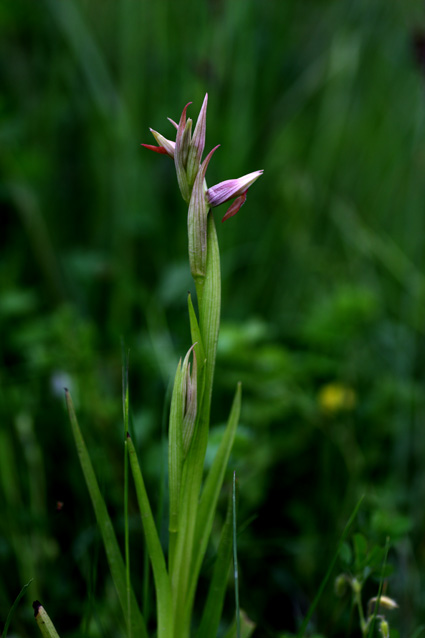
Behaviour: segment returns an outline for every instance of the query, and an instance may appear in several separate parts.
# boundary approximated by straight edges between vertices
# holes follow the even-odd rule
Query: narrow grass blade
[[[68,390],[65,390],[67,406],[78,455],[91,499],[96,518],[102,537],[111,574],[124,616],[127,614],[127,598],[126,575],[125,567],[113,527],[104,500],[100,491],[93,467],[81,431],[79,427],[71,397]],[[140,638],[148,638],[145,623],[139,608],[133,590],[130,596],[132,634]]]
[[[256,624],[251,620],[248,617],[244,611],[240,609],[240,638],[250,638],[256,628]],[[237,629],[236,618],[233,623],[227,632],[224,638],[237,638]]]
[[[356,505],[345,527],[341,536],[335,553],[313,601],[297,634],[297,638],[303,638],[306,629],[312,615],[319,601],[332,572],[340,552],[341,547],[344,542],[361,506],[364,496],[362,496]]]
[[[9,611],[6,620],[3,630],[1,634],[1,638],[6,638],[7,634],[10,624],[12,618],[20,601],[31,583],[35,579],[30,579],[22,588]]]
[[[190,599],[193,599],[194,594],[198,577],[207,546],[211,531],[216,508],[224,477],[234,440],[239,419],[241,404],[241,385],[239,382],[236,392],[229,417],[228,423],[219,447],[207,477],[202,493],[199,505],[195,535],[195,551],[192,565],[190,591]]]
[[[216,559],[207,599],[199,628],[197,634],[197,638],[216,638],[217,633],[221,617],[223,605],[227,584],[232,555],[232,529],[233,525],[232,510],[232,500],[230,497],[229,500],[225,522],[222,531]]]
[[[128,381],[129,359],[129,352],[125,350],[124,343],[122,339],[122,395],[123,413],[124,435],[124,526],[125,548],[126,591],[127,597],[127,628],[128,638],[132,638],[132,630],[130,621],[131,615],[131,591],[130,568],[130,556],[129,533],[128,510],[128,451],[127,438],[129,423],[129,388]]]
[[[239,579],[238,572],[237,549],[237,531],[236,508],[236,473],[234,470],[233,477],[232,502],[233,508],[232,506],[233,538],[233,553],[234,575],[235,600],[236,614],[236,632],[237,638],[241,638],[240,612],[239,597]]]
[[[145,535],[147,548],[151,562],[155,584],[157,603],[157,607],[158,629],[157,630],[158,638],[170,638],[174,635],[172,609],[170,580],[167,573],[165,560],[152,513],[142,474],[134,445],[130,437],[128,437],[128,444],[130,463],[134,480],[139,508]]]
[[[33,605],[35,618],[41,632],[43,638],[60,638],[51,620],[46,611],[39,601],[34,601]]]
[[[384,574],[387,562],[388,555],[390,544],[390,540],[388,536],[386,540],[384,560],[382,566],[381,575],[378,592],[377,599],[375,604],[373,616],[371,620],[367,634],[367,637],[370,638],[374,635],[374,627],[380,604],[384,580]]]

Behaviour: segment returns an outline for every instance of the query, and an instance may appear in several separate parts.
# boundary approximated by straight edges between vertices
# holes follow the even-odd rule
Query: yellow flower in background
[[[322,411],[331,414],[343,411],[352,411],[355,407],[357,402],[357,398],[354,390],[350,387],[341,383],[334,382],[327,384],[321,388],[318,394],[318,403]]]

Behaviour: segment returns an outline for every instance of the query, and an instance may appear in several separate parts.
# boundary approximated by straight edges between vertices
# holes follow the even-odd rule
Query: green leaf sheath
[[[205,395],[203,403],[202,419],[207,429],[209,425],[210,408],[217,347],[220,321],[221,301],[221,281],[219,247],[213,214],[210,210],[208,214],[207,237],[207,267],[205,279],[196,283],[196,288],[198,300],[199,318],[199,327],[206,360]]]
[[[149,557],[151,562],[155,584],[157,604],[157,611],[158,627],[157,632],[158,638],[174,638],[171,596],[171,589],[164,556],[158,535],[140,467],[134,445],[130,437],[128,437],[129,458],[134,480],[139,508],[143,526]]]
[[[71,397],[66,389],[66,401],[77,451],[94,510],[96,518],[102,537],[111,574],[124,616],[127,614],[127,598],[126,575],[125,567],[113,527],[102,495],[100,491],[93,467],[81,431],[79,427]],[[132,635],[142,638],[148,638],[147,632],[144,620],[137,603],[133,590],[130,594],[131,618],[131,627]]]

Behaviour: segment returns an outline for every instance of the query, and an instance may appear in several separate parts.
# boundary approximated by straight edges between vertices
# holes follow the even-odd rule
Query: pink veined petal
[[[140,144],[144,147],[157,153],[169,155],[165,148],[161,146],[157,146],[145,144]]]
[[[215,207],[225,202],[240,196],[262,175],[263,170],[259,170],[248,174],[236,179],[225,180],[208,189],[207,194],[207,199],[210,206]]]
[[[228,209],[222,219],[222,223],[228,219],[233,216],[238,212],[245,202],[247,197],[247,189],[243,194],[236,199]]]

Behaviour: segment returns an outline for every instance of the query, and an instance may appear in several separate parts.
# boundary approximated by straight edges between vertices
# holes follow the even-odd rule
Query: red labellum
[[[168,155],[168,154],[164,147],[152,145],[144,144],[140,144],[144,147],[155,152]]]
[[[245,202],[246,200],[247,195],[247,191],[245,191],[242,195],[235,199],[235,200],[232,204],[228,209],[222,219],[222,223],[237,213]]]

